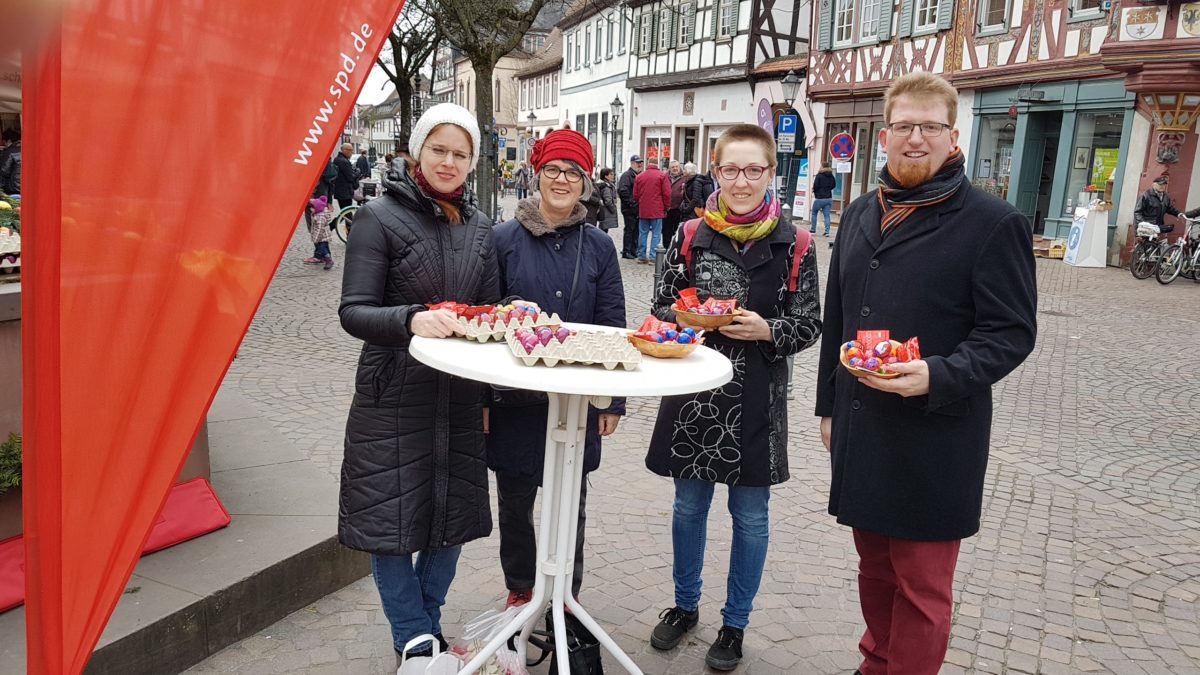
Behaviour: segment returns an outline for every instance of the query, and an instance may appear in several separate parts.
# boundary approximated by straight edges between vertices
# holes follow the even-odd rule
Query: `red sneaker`
[[[532,591],[510,591],[506,604],[506,609],[522,606],[529,603],[532,597]]]
[[[310,257],[302,261],[303,264],[314,265],[322,264],[325,262],[323,258],[316,257]]]

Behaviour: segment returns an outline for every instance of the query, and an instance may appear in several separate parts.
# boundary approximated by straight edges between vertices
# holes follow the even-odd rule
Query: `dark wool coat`
[[[334,157],[333,162],[337,172],[333,185],[334,196],[339,203],[339,207],[344,207],[352,201],[354,190],[358,188],[360,184],[359,178],[356,170],[348,158],[340,152]]]
[[[339,540],[346,546],[374,553],[396,555],[460,544],[489,535],[492,527],[482,424],[484,384],[443,374],[415,360],[408,352],[412,316],[429,303],[451,300],[475,304],[492,304],[500,298],[493,232],[487,217],[470,206],[463,208],[464,224],[449,225],[439,207],[424,196],[405,172],[384,178],[385,195],[358,210],[347,249],[339,315],[344,330],[365,342],[359,359],[354,397],[347,422],[339,510]]]
[[[970,186],[967,179],[948,202],[918,209],[881,242],[881,207],[874,191],[854,201],[844,213],[829,269],[818,381],[816,415],[832,418],[832,477],[829,510],[844,525],[891,537],[932,541],[961,539],[978,532],[992,418],[992,386],[1019,365],[1033,349],[1036,331],[1036,288],[1030,224],[1012,205]],[[929,395],[906,398],[874,390],[858,382],[839,362],[840,344],[855,338],[858,330],[888,329],[895,340],[917,337],[930,373]]]
[[[701,222],[692,242],[692,270],[687,269],[682,251],[682,225],[666,253],[666,265],[651,308],[658,319],[675,322],[672,306],[684,288],[697,287],[702,302],[711,296],[738,299],[738,304],[762,315],[771,328],[771,341],[748,341],[725,338],[715,331],[705,333],[706,344],[729,358],[734,368],[733,380],[722,387],[694,394],[663,397],[646,460],[647,468],[659,475],[746,486],[770,486],[789,479],[787,456],[787,357],[815,344],[821,331],[818,278],[815,250],[811,246],[802,261],[797,293],[788,292],[787,287],[797,232],[791,223],[782,219],[773,232],[741,254],[736,243]]]
[[[538,209],[539,195],[519,201],[514,219],[496,226],[495,232],[501,295],[536,302],[543,311],[556,313],[566,321],[620,327],[626,326],[625,296],[616,250],[611,239],[596,227],[584,224],[583,207],[579,205],[567,224],[555,228],[546,224]],[[487,454],[489,467],[500,474],[540,484],[543,472],[548,407],[544,394],[517,390],[494,389],[492,395]],[[601,444],[598,423],[599,410],[589,407],[585,444],[584,472],[593,471],[599,467]],[[624,415],[625,399],[614,399],[612,405],[601,412]],[[579,273],[574,295],[570,293],[578,259]]]
[[[638,218],[639,207],[637,202],[634,197],[634,186],[636,179],[639,174],[633,168],[628,168],[619,178],[617,187],[621,212],[625,217],[627,227],[630,220],[633,219],[635,225]]]

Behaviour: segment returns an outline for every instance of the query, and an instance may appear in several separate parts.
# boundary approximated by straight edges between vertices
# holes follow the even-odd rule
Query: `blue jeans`
[[[831,214],[832,198],[828,198],[822,199],[818,198],[813,200],[811,211],[810,226],[810,232],[816,233],[818,214],[823,212],[825,224],[825,234],[829,234],[831,225]]]
[[[528,198],[528,188],[516,187],[516,195],[518,200],[522,200]]]
[[[652,260],[660,243],[663,219],[639,219],[639,236],[636,256],[640,259],[647,260]],[[647,235],[653,232],[648,254],[646,249],[647,241]]]
[[[427,550],[415,554],[416,561],[413,565],[413,555],[390,556],[372,554],[372,573],[381,598],[383,608],[390,625],[395,648],[400,651],[408,641],[421,634],[440,634],[442,630],[440,624],[441,610],[454,575],[462,546],[448,548]]]
[[[768,503],[770,494],[770,487],[729,486],[728,508],[733,521],[733,534],[727,583],[727,599],[722,611],[724,625],[745,630],[761,580],[766,557],[769,537]],[[675,604],[686,611],[696,611],[700,600],[708,514],[714,491],[715,483],[699,480],[675,479],[675,496],[672,521],[673,575],[675,590]]]
[[[332,258],[330,249],[329,242],[319,242],[314,245],[314,257],[324,259],[328,259]]]

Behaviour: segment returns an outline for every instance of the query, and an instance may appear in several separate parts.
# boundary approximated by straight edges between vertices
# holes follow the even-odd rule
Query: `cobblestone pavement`
[[[1081,270],[1043,259],[1038,264],[1040,339],[1030,360],[997,387],[992,453],[981,534],[964,542],[956,578],[954,624],[945,673],[1200,673],[1200,432],[1200,372],[1177,346],[1193,344],[1200,329],[1200,286],[1184,279],[1168,287],[1134,279],[1123,269]],[[772,491],[772,538],[767,566],[746,640],[743,673],[850,673],[858,663],[856,644],[860,629],[851,534],[826,515],[828,464],[811,411],[817,355],[813,349],[796,358],[790,441],[793,480]],[[586,577],[581,599],[648,674],[704,673],[703,654],[719,628],[731,527],[724,508],[713,508],[701,626],[681,647],[663,654],[646,642],[660,610],[672,604],[670,572],[670,483],[645,471],[642,461],[658,402],[639,398],[606,448],[602,466],[591,478]],[[261,412],[335,481],[358,346],[339,326],[335,312],[341,268],[326,272],[299,264],[310,250],[302,231],[294,238],[229,376]],[[369,577],[319,601],[191,669],[192,673],[386,673],[393,663],[386,625]],[[448,636],[484,609],[501,605],[504,594],[495,536],[466,546],[444,616]],[[631,325],[647,311],[652,269],[622,261]],[[818,238],[822,269],[829,250]]]

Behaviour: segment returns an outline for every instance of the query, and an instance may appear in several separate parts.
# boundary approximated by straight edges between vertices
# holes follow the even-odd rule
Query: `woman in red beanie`
[[[607,234],[585,222],[587,201],[594,188],[591,179],[594,163],[592,146],[584,136],[572,130],[558,130],[537,142],[530,159],[539,192],[517,203],[515,218],[496,227],[495,233],[501,297],[517,296],[537,303],[544,312],[555,312],[566,321],[625,327],[625,299],[615,246]],[[491,396],[487,444],[488,465],[497,475],[501,561],[509,594],[508,607],[528,603],[535,579],[536,543],[533,521],[533,504],[542,479],[547,407],[545,393],[494,389]],[[585,443],[584,472],[595,470],[599,466],[601,437],[614,433],[625,406],[624,399],[615,399],[607,410],[590,409]],[[572,591],[577,597],[582,579],[586,486],[581,494]]]

